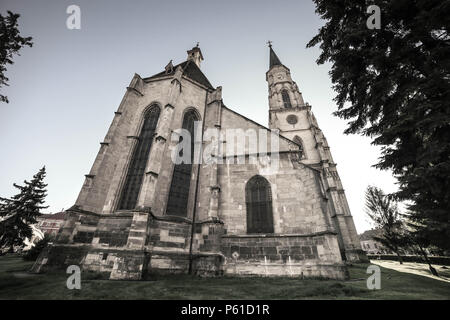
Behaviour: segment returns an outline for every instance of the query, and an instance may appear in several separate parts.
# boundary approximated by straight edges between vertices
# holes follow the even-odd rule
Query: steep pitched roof
[[[173,67],[171,72],[166,73],[166,71],[164,71],[147,78],[145,79],[154,79],[160,77],[166,76],[173,75],[178,66],[181,66],[183,70],[183,75],[209,88],[214,89],[214,88],[211,84],[207,78],[196,64],[191,60],[188,60],[184,62],[177,65]]]
[[[272,48],[272,46],[270,46],[270,64],[269,68],[273,68],[271,67],[278,65],[282,65],[281,61],[280,60]]]

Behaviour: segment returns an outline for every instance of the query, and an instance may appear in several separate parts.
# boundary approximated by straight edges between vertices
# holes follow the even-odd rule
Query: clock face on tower
[[[278,80],[282,80],[284,77],[284,75],[280,73],[281,74],[277,74],[277,76],[276,76]]]

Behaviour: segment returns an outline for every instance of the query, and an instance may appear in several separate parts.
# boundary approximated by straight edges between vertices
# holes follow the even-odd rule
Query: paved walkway
[[[438,277],[431,274],[428,264],[420,263],[405,262],[402,264],[396,261],[378,260],[372,259],[371,263],[387,268],[402,272],[410,273],[428,277],[438,280],[450,283],[450,269],[446,269],[442,266],[438,265],[431,265],[436,269],[440,276]]]

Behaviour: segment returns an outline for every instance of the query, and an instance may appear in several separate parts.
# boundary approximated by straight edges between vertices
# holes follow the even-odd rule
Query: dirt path
[[[438,280],[450,283],[450,269],[447,269],[442,266],[436,265],[432,265],[438,272],[440,276],[439,277],[433,276],[430,272],[427,264],[421,263],[404,262],[403,264],[398,264],[400,263],[396,261],[380,260],[371,260],[371,263],[387,268],[402,272],[414,274],[429,277]]]

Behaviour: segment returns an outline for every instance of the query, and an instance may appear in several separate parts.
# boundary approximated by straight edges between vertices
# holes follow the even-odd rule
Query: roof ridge
[[[152,79],[164,76],[174,75],[176,70],[180,65],[182,68],[182,74],[195,81],[211,89],[215,89],[210,82],[206,76],[198,66],[191,60],[186,60],[173,67],[172,71],[168,73],[165,71],[160,72],[149,77],[144,78],[144,80],[148,79]]]

